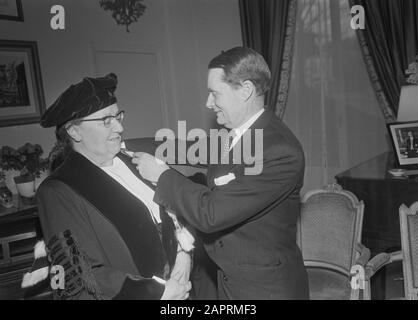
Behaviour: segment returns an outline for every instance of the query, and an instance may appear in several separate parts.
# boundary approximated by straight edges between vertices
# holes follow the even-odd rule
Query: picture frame
[[[37,46],[37,42],[31,41],[0,40],[0,127],[29,124],[36,123],[40,121],[42,115],[45,110],[45,100]]]
[[[418,119],[417,121],[399,122],[395,122],[387,124],[388,129],[390,134],[391,140],[396,157],[398,166],[406,169],[410,168],[414,168],[414,169],[418,167]]]
[[[0,19],[5,20],[20,21],[24,21],[23,13],[22,4],[21,0],[0,0]]]

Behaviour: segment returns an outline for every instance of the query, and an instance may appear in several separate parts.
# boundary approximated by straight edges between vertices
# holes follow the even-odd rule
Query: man
[[[204,245],[208,254],[218,267],[218,292],[220,299],[305,299],[309,298],[307,275],[301,254],[296,242],[296,224],[299,214],[299,193],[303,184],[304,168],[304,157],[302,149],[297,139],[281,120],[276,117],[273,111],[264,109],[264,96],[269,87],[270,71],[261,55],[249,48],[237,47],[224,52],[213,59],[209,64],[208,81],[209,96],[206,105],[216,113],[218,124],[232,130],[232,143],[226,150],[231,161],[236,148],[244,141],[243,134],[249,132],[253,137],[255,129],[263,129],[262,141],[255,140],[255,144],[262,142],[263,152],[258,155],[262,162],[262,170],[257,174],[248,174],[249,164],[230,162],[226,164],[209,164],[208,169],[207,186],[196,184],[146,153],[136,153],[137,158],[133,160],[143,178],[157,184],[154,200],[184,218],[193,226],[206,234]],[[245,143],[240,152],[245,158]]]
[[[408,135],[406,139],[407,151],[408,158],[412,158],[417,156],[417,150],[418,146],[417,142],[416,142],[413,134],[412,131],[408,131]]]

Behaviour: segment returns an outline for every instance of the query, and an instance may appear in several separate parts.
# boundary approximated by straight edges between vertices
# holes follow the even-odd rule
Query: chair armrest
[[[356,259],[355,263],[356,265],[360,265],[365,268],[370,258],[371,252],[370,254],[370,250],[367,247],[360,243],[357,243],[356,247],[356,251],[359,253],[359,257]]]
[[[386,265],[396,261],[402,261],[403,257],[402,255],[402,251],[395,251],[397,252],[389,253],[380,253],[372,258],[366,265],[366,276],[369,278],[373,276],[379,270]]]
[[[366,289],[369,293],[367,278],[365,280],[365,267],[369,260],[371,255],[370,250],[361,243],[356,243],[356,251],[358,255],[356,259],[355,264],[351,267],[350,272],[350,284],[352,289],[350,296],[350,300],[358,300],[360,296],[360,289]],[[363,293],[363,300],[365,295],[368,297],[370,295],[367,293]]]

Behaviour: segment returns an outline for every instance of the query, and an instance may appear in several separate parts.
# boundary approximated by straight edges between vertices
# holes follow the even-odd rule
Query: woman
[[[102,78],[86,78],[81,82],[68,88],[46,112],[41,119],[42,127],[56,127],[57,143],[66,159],[40,187],[37,193],[40,219],[49,254],[50,265],[62,265],[65,270],[65,286],[54,291],[55,297],[67,299],[186,299],[191,286],[189,280],[191,261],[189,254],[183,248],[191,249],[191,243],[180,245],[176,238],[176,229],[169,215],[153,201],[153,186],[142,180],[128,157],[120,153],[121,145],[122,123],[124,112],[119,110],[114,93],[117,83],[116,75],[111,74]]]

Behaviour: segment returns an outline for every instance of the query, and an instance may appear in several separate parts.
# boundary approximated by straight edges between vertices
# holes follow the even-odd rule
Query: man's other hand
[[[134,153],[134,157],[132,160],[133,163],[136,164],[137,169],[143,178],[149,181],[155,185],[157,182],[161,174],[170,168],[162,161],[147,153],[138,152]]]

